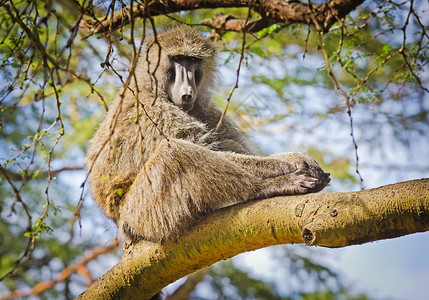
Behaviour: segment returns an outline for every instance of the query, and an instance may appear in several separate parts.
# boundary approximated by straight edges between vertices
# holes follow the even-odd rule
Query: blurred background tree
[[[260,16],[246,8],[200,9],[147,18],[136,18],[117,29],[94,34],[85,25],[95,20],[109,20],[113,13],[136,2],[130,1],[22,1],[0,0],[0,298],[10,291],[27,291],[31,298],[70,299],[82,292],[88,284],[114,265],[121,253],[120,249],[115,250],[116,226],[102,216],[88,191],[83,163],[87,142],[102,119],[110,101],[126,80],[145,35],[169,26],[185,23],[193,26],[215,41],[219,49],[219,85],[215,99],[222,108],[228,104],[228,113],[254,140],[263,154],[299,150],[309,152],[334,177],[328,191],[347,191],[428,176],[429,172],[429,90],[428,3],[424,1],[366,1],[344,18],[340,18],[325,32],[317,25],[273,23],[251,33],[222,30],[213,20],[231,20],[230,16],[251,22]],[[169,287],[172,299],[337,299],[366,299],[362,292],[371,298],[378,294],[361,286],[352,286],[346,278],[349,270],[339,270],[335,263],[338,253],[294,245],[261,250],[253,261],[244,255],[199,272]],[[39,284],[57,278],[61,271],[73,264],[80,266],[47,289]],[[105,246],[102,257],[90,251],[100,245]],[[79,265],[80,257],[89,252],[89,262]],[[429,236],[424,233],[419,241],[429,245]],[[238,90],[232,89],[239,78]],[[417,293],[408,297],[415,300]]]

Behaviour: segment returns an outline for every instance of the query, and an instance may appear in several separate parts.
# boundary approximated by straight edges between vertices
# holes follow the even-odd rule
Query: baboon
[[[135,71],[136,78],[125,90],[121,91],[112,103],[106,116],[91,140],[86,160],[90,185],[94,198],[105,214],[116,222],[122,232],[131,239],[143,239],[156,242],[178,237],[180,231],[205,214],[226,206],[245,201],[276,196],[317,192],[324,188],[330,180],[328,174],[323,172],[315,160],[305,153],[284,153],[262,157],[254,156],[245,135],[237,129],[229,119],[224,119],[220,128],[214,131],[222,113],[214,104],[212,96],[215,81],[216,57],[215,47],[195,30],[186,26],[180,26],[148,38],[145,49],[138,61]]]

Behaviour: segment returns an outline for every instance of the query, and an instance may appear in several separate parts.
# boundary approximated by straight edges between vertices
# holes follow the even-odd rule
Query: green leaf
[[[383,52],[385,53],[389,53],[391,50],[391,46],[387,44],[385,44],[382,48]]]

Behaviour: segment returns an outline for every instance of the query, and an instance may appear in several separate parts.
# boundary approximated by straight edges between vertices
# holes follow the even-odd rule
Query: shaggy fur
[[[212,133],[222,113],[212,102],[212,89],[214,82],[216,51],[212,44],[189,27],[183,26],[160,33],[156,41],[150,37],[145,52],[140,58],[136,70],[137,85],[133,82],[125,92],[121,91],[111,105],[107,114],[91,141],[86,160],[91,190],[96,201],[104,213],[116,222],[123,233],[133,239],[144,239],[157,242],[170,238],[176,238],[182,230],[203,215],[225,206],[248,200],[275,196],[319,191],[329,183],[329,177],[310,156],[302,153],[286,153],[262,157],[252,156],[244,134],[237,130],[227,118],[217,133]],[[167,84],[168,78],[167,74],[172,54],[201,59],[202,79],[198,86],[198,97],[192,110],[184,111],[173,104],[168,97]],[[162,51],[159,57],[159,45]]]

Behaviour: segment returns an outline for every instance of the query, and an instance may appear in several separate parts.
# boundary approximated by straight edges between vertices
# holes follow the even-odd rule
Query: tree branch
[[[33,178],[33,174],[29,174],[29,173],[24,174],[3,169],[4,171],[12,181],[16,181],[29,180],[36,178],[45,178],[49,176],[48,171],[40,172],[36,173],[38,175]],[[66,171],[78,171],[83,170],[83,167],[79,166],[73,166],[69,167],[66,167],[55,170],[51,170],[50,173],[51,177],[55,177],[56,176],[60,173]]]
[[[198,284],[199,283],[204,280],[206,276],[209,271],[209,268],[206,268],[199,270],[189,275],[184,283],[175,290],[172,294],[167,296],[166,300],[185,300],[189,299],[190,295],[195,289]]]
[[[401,236],[417,232],[429,231],[429,179],[423,179],[394,184],[365,191],[342,193],[325,193],[278,197],[259,201],[251,201],[222,209],[208,216],[188,231],[177,241],[167,241],[162,245],[143,241],[128,247],[119,263],[99,279],[77,299],[148,299],[165,286],[184,276],[224,259],[232,257],[240,253],[278,244],[302,243],[330,247],[341,247]]]
[[[224,33],[229,31],[242,32],[244,31],[249,33],[252,32],[257,32],[276,23],[274,21],[264,18],[254,21],[249,22],[248,20],[244,19],[238,19],[233,16],[220,14],[211,19],[201,20],[199,23],[213,29],[218,36],[222,36]]]
[[[82,29],[94,33],[101,33],[110,30],[115,30],[125,25],[129,24],[131,15],[130,11],[132,8],[134,18],[147,18],[176,12],[207,8],[218,8],[249,7],[260,15],[262,19],[254,26],[248,26],[248,31],[256,31],[275,23],[297,23],[312,24],[312,10],[309,4],[303,3],[296,1],[272,0],[207,0],[203,1],[189,0],[157,0],[150,1],[147,7],[140,3],[135,5],[131,8],[127,7],[115,12],[112,17],[106,18],[102,20],[87,20],[80,25]],[[318,22],[322,27],[325,32],[338,20],[345,16],[358,6],[364,2],[364,0],[332,0],[323,4],[312,5],[313,10],[316,12],[316,18]],[[237,32],[237,23],[233,27]]]

